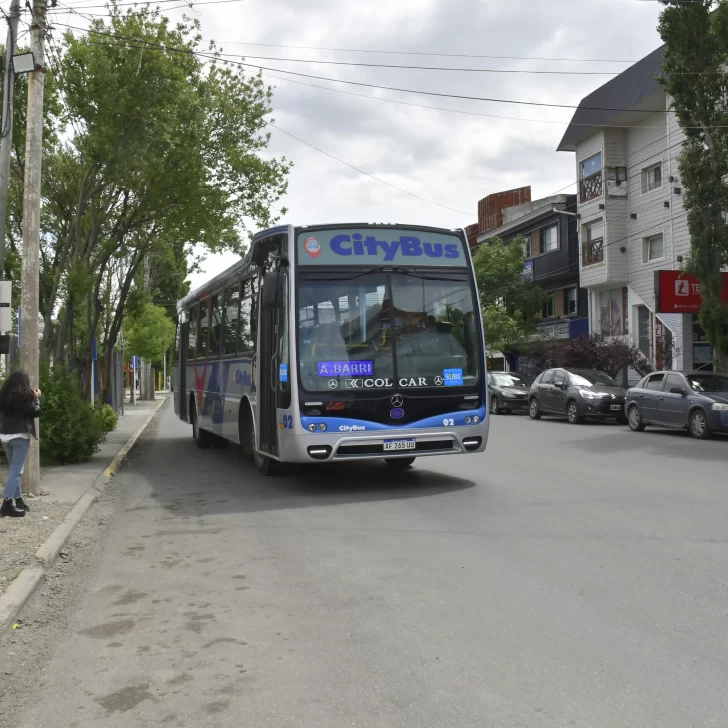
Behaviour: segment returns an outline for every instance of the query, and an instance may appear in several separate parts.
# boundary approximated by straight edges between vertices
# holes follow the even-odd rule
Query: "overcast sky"
[[[612,75],[551,75],[516,73],[485,73],[353,67],[255,59],[251,56],[446,67],[495,69],[618,72],[629,66],[604,60],[637,61],[662,43],[655,29],[661,5],[651,0],[368,0],[359,3],[334,0],[242,0],[197,8],[204,36],[218,41],[226,52],[247,54],[249,62],[323,77],[435,92],[559,104],[577,104],[582,97],[610,79]],[[555,152],[572,110],[452,99],[364,88],[326,81],[266,73],[266,80],[274,87],[274,115],[276,125],[314,146],[389,183],[431,201],[419,200],[370,178],[273,128],[270,153],[294,161],[288,193],[282,203],[290,210],[284,222],[307,224],[346,221],[379,221],[461,227],[477,220],[477,201],[490,193],[530,184],[534,199],[559,191],[575,179],[574,154]],[[256,45],[252,43],[404,52],[591,59],[581,62],[471,58],[314,50]],[[193,276],[193,288],[235,261],[231,256],[215,256],[207,260],[204,274]],[[432,106],[469,112],[465,114],[422,108]],[[537,121],[492,118],[474,114],[503,116]]]

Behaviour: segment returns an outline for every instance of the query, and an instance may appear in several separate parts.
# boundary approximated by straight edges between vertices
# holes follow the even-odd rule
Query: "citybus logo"
[[[369,236],[365,238],[360,234],[356,233],[352,235],[345,234],[335,235],[330,242],[330,247],[333,253],[339,256],[374,256],[379,257],[383,251],[385,262],[392,261],[399,255],[407,257],[422,257],[456,259],[460,257],[460,250],[458,243],[438,243],[422,242],[418,237],[401,235],[398,240],[392,241],[377,240],[375,236]],[[303,244],[307,251],[313,255],[307,246],[310,238]]]
[[[236,385],[240,387],[248,388],[252,387],[252,378],[249,372],[238,369],[235,371],[234,380]]]
[[[315,237],[310,237],[305,240],[304,245],[304,249],[315,259],[320,255],[321,251],[321,246]]]

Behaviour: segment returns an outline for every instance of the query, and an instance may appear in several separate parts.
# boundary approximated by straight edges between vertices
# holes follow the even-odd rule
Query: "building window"
[[[623,289],[617,289],[602,291],[598,291],[598,301],[599,313],[598,322],[601,335],[615,336],[626,334],[626,327],[624,319]]]
[[[578,289],[575,287],[564,289],[564,306],[566,315],[573,315],[578,313]]]
[[[662,164],[661,162],[642,170],[642,192],[646,193],[653,190],[661,188],[662,184]]]
[[[554,251],[558,249],[558,225],[554,225],[550,227],[540,231],[540,254],[542,254]]]
[[[542,305],[542,318],[551,318],[555,316],[555,297],[554,293],[547,293],[546,296],[547,296]]]
[[[585,160],[580,163],[580,202],[583,203],[601,196],[603,192],[602,155],[600,152]]]
[[[647,262],[664,259],[665,255],[664,242],[664,236],[661,234],[643,238],[643,262],[647,263]]]
[[[602,262],[604,259],[604,245],[603,247],[604,226],[603,219],[599,219],[586,224],[583,229],[582,252],[582,267]]]
[[[602,154],[600,152],[581,162],[581,179],[591,176],[601,171],[602,167]]]

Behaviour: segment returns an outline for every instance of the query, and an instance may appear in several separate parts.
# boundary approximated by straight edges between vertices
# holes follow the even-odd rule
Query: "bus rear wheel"
[[[414,457],[408,457],[406,458],[391,458],[385,459],[385,463],[391,468],[398,471],[403,471],[409,469],[413,464],[416,458]]]
[[[214,436],[210,433],[200,428],[196,404],[197,403],[193,400],[190,408],[193,432],[193,438],[198,448],[207,449],[213,445],[213,440]]]

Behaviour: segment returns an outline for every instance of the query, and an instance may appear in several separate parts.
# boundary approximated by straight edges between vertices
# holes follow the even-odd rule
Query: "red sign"
[[[326,411],[342,411],[346,409],[346,404],[343,402],[329,402],[326,407]]]
[[[692,275],[672,270],[660,270],[655,272],[656,282],[656,293],[658,297],[658,313],[699,313],[702,304],[701,287],[700,281]],[[728,306],[728,273],[721,273],[722,285],[721,302]]]

